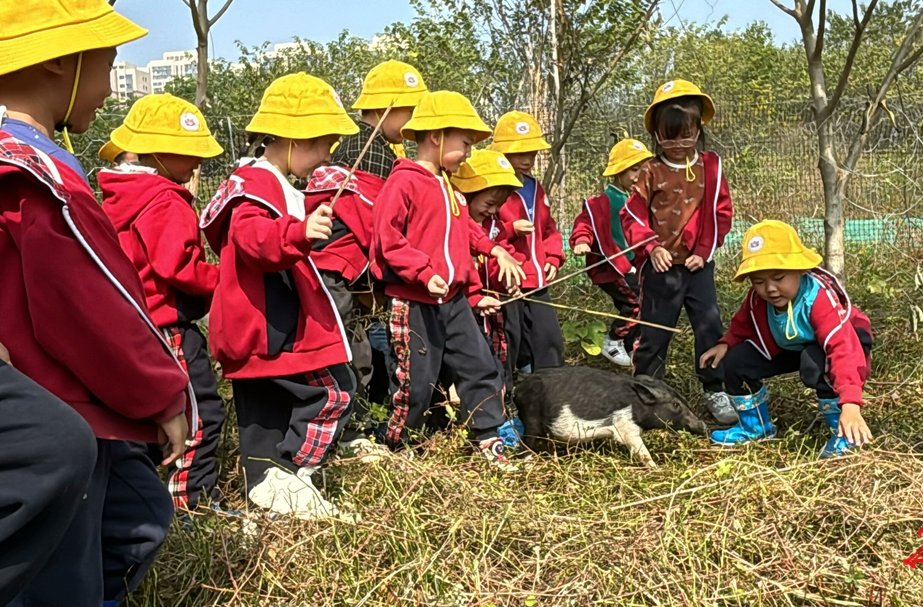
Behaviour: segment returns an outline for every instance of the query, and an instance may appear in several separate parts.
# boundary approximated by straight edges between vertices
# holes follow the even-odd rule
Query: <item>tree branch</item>
[[[816,42],[813,55],[815,60],[821,60],[822,56],[825,39],[826,19],[826,0],[821,0],[818,17],[818,24],[816,32]],[[810,0],[810,3],[807,12],[808,15],[812,15],[814,0]]]
[[[207,36],[207,32],[203,31],[201,25],[199,12],[201,8],[196,2],[196,0],[190,0],[187,2],[183,0],[189,7],[192,15],[193,25],[198,41],[200,41]],[[207,24],[207,19],[205,21]]]
[[[800,17],[795,10],[789,8],[781,3],[780,0],[770,0],[771,3],[797,21],[800,21]]]
[[[209,28],[215,24],[223,15],[226,12],[233,0],[226,0],[225,4],[222,7],[214,17],[208,20]]]
[[[840,74],[839,80],[833,94],[830,98],[826,106],[819,115],[818,121],[822,122],[831,116],[841,98],[849,79],[857,53],[861,44],[865,29],[870,21],[878,0],[871,0],[862,19],[858,24],[843,68]],[[854,7],[857,0],[853,0]],[[817,45],[820,46],[820,40]]]

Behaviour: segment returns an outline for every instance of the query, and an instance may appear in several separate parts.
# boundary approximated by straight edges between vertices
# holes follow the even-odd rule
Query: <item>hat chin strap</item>
[[[61,130],[65,145],[67,150],[73,154],[74,150],[70,140],[68,130],[70,118],[75,104],[82,67],[83,52],[79,52],[77,58],[76,71],[69,103],[66,113],[60,124],[55,127]]]
[[[441,176],[445,183],[447,190],[447,194],[450,198],[451,211],[453,216],[457,217],[460,215],[460,211],[455,193],[443,164],[443,151],[445,135],[445,130],[440,130],[439,161],[439,169]]]
[[[159,159],[156,154],[151,154],[154,160],[157,164],[161,172],[160,174],[165,177],[172,181],[177,182],[177,181],[170,171],[163,165]]]

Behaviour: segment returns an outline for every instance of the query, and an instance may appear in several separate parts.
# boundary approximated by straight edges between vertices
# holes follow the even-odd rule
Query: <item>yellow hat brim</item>
[[[91,21],[53,27],[10,39],[0,40],[0,76],[53,59],[89,50],[116,47],[147,35],[147,30],[135,24],[118,13],[108,12]]]
[[[715,104],[711,97],[703,93],[691,93],[675,89],[667,94],[661,99],[649,106],[645,112],[644,121],[647,132],[653,134],[652,127],[653,113],[656,106],[676,98],[690,96],[698,97],[702,99],[703,105],[702,126],[707,125],[714,118],[716,111]]]
[[[257,133],[298,140],[310,139],[332,135],[348,136],[359,132],[359,128],[345,113],[329,114],[315,114],[303,116],[287,116],[279,114],[257,113],[246,128],[246,132]]]
[[[615,163],[608,165],[602,176],[614,176],[628,169],[637,164],[653,157],[653,154],[647,150],[634,150],[637,152],[628,156]]]
[[[801,253],[793,254],[771,253],[753,255],[741,263],[734,278],[735,281],[741,281],[748,275],[758,271],[773,270],[807,271],[822,265],[823,259],[819,254],[809,249],[804,249]]]
[[[351,108],[355,110],[383,110],[393,103],[393,107],[416,107],[423,96],[428,92],[424,90],[411,92],[401,91],[366,94],[361,94]]]
[[[468,178],[460,178],[457,176],[453,176],[451,181],[463,194],[467,194],[484,190],[491,187],[498,187],[507,186],[515,189],[519,189],[524,186],[519,179],[513,174],[505,172],[485,175],[478,175]]]
[[[477,116],[463,115],[444,115],[438,116],[414,117],[405,125],[401,132],[403,139],[414,140],[417,132],[437,131],[451,128],[471,131],[476,134],[475,144],[485,140],[492,134],[492,130]]]
[[[125,151],[115,145],[112,141],[109,141],[103,145],[98,152],[98,157],[110,163],[114,163],[117,156]]]
[[[182,155],[203,158],[210,158],[218,156],[225,151],[212,135],[195,135],[191,133],[187,136],[143,133],[135,132],[124,124],[113,131],[111,135],[111,142],[122,150],[132,152],[136,154],[153,154],[157,153]]]
[[[542,137],[534,137],[536,138],[519,139],[508,141],[495,141],[489,145],[487,149],[493,151],[506,154],[536,152],[551,149],[551,145]]]

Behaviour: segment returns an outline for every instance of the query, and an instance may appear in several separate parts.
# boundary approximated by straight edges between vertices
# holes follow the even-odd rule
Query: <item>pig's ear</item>
[[[662,398],[657,392],[653,378],[641,375],[634,378],[636,380],[633,384],[633,388],[643,404],[650,406],[654,406],[661,402]]]

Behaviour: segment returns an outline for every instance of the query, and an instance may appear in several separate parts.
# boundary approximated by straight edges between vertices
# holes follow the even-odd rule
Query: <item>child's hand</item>
[[[685,266],[689,271],[694,272],[701,270],[705,265],[705,260],[701,256],[695,255],[690,255],[685,262]]]
[[[427,282],[427,288],[431,296],[435,298],[440,298],[448,294],[448,285],[441,276],[435,275]]]
[[[4,345],[0,342],[0,360],[7,364],[11,364],[11,361],[9,352]]]
[[[503,284],[509,288],[514,285],[519,286],[524,278],[525,280],[526,275],[519,262],[502,247],[498,245],[491,250],[491,255],[497,260],[500,270],[499,277]]]
[[[517,236],[521,236],[534,233],[534,225],[530,221],[526,220],[518,220],[513,223],[513,227],[514,231]]]
[[[664,247],[659,246],[654,248],[651,254],[651,261],[655,271],[662,273],[668,271],[672,266],[672,256]]]
[[[728,345],[720,342],[719,344],[705,352],[701,357],[699,362],[700,368],[704,369],[710,365],[713,369],[717,368],[727,353],[728,349]]]
[[[554,265],[550,263],[546,263],[544,267],[544,271],[547,283],[554,280],[557,274],[557,269]]]
[[[490,296],[486,296],[479,301],[476,307],[481,316],[488,316],[497,313],[500,309],[500,301]]]
[[[852,445],[861,446],[871,441],[873,437],[870,430],[861,414],[861,406],[851,403],[842,403],[837,437],[845,437]]]
[[[174,462],[185,453],[186,447],[186,441],[188,430],[188,424],[184,413],[181,413],[160,425],[158,429],[158,441],[162,448],[164,458],[161,464],[166,467]]]
[[[507,288],[507,292],[509,296],[514,298],[519,297],[522,293],[519,285],[514,285]]]
[[[591,252],[591,248],[589,244],[583,243],[579,243],[574,247],[573,251],[575,255],[582,256],[587,254]]]
[[[305,220],[305,232],[307,240],[328,240],[332,233],[332,208],[326,205],[321,205]]]

